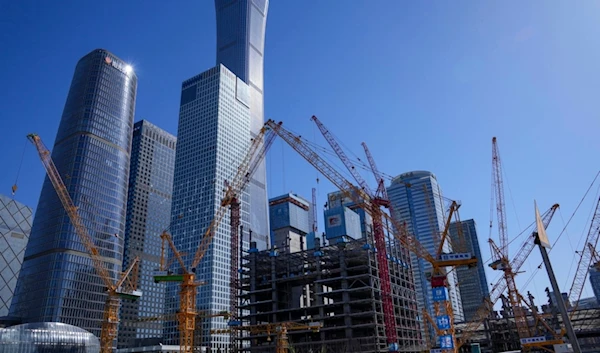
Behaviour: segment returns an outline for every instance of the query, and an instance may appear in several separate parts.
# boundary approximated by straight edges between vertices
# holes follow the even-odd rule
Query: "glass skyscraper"
[[[103,49],[95,49],[80,59],[76,67],[52,151],[52,158],[83,221],[98,248],[105,265],[115,281],[122,268],[127,194],[133,122],[137,84],[137,78],[131,67],[113,54]],[[45,177],[29,240],[11,309],[11,315],[20,317],[29,322],[54,321],[74,325],[99,335],[106,296],[106,289],[101,278],[97,275],[87,251],[77,235],[49,179]]]
[[[251,140],[250,127],[250,109],[249,86],[222,65],[218,66],[183,82],[182,88],[175,167],[171,218],[173,222],[171,229],[173,240],[178,250],[183,253],[186,265],[190,266],[201,239],[215,215],[224,196],[225,180],[231,181],[249,148]],[[196,270],[196,279],[207,283],[198,287],[197,306],[198,311],[216,312],[229,310],[230,264],[230,219],[228,211],[216,231],[210,247]],[[227,323],[222,317],[201,319],[198,323],[203,342],[195,341],[196,345],[210,346],[214,349],[227,347],[230,339],[224,334],[210,334],[210,329],[225,329]],[[179,284],[167,284],[167,313],[177,312]],[[241,195],[241,225],[248,231],[250,222],[248,189]],[[179,335],[177,321],[166,321],[165,332],[169,344],[177,344]],[[244,231],[245,244],[244,248],[248,248],[247,235]],[[172,269],[177,270],[179,266],[175,260]]]
[[[143,119],[134,125],[131,157],[125,238],[125,244],[123,268],[128,268],[135,256],[140,258],[139,269],[138,288],[143,294],[137,301],[123,301],[121,307],[120,324],[118,336],[118,347],[132,347],[146,339],[154,338],[161,339],[163,334],[163,315],[165,311],[165,283],[155,283],[153,279],[156,269],[160,267],[161,245],[160,233],[169,226],[171,215],[171,203],[175,157],[176,138],[172,135]]]
[[[418,240],[431,254],[435,256],[440,238],[440,231],[444,228],[445,215],[441,189],[434,174],[427,171],[415,171],[402,174],[392,179],[392,183],[387,189],[394,211],[398,217],[407,222],[409,229]],[[425,308],[433,318],[434,317],[433,300],[431,285],[428,279],[432,272],[432,265],[425,260],[417,257],[411,252],[411,258],[418,304],[420,313]],[[447,277],[449,294],[455,321],[464,321],[460,293],[457,286],[458,281],[455,271],[450,271]],[[450,245],[446,242],[444,246],[444,252],[450,252]]]
[[[217,65],[222,64],[230,71],[248,85],[248,99],[250,115],[250,131],[254,137],[264,124],[263,74],[264,66],[264,54],[266,23],[269,0],[215,0],[217,19]],[[258,249],[265,249],[267,245],[269,232],[268,207],[266,185],[266,171],[264,160],[255,173],[247,189],[250,196],[251,211],[250,216],[250,227],[253,233],[253,241],[256,241]]]
[[[0,195],[0,317],[8,315],[16,284],[23,260],[25,249],[30,235],[32,218],[32,209],[4,195]]]
[[[478,239],[475,220],[470,219],[460,222],[463,239],[459,238],[458,228],[459,224],[455,222],[451,222],[449,233],[453,244],[460,244],[464,242],[466,246],[466,250],[476,257],[478,261],[476,267],[470,268],[463,266],[457,268],[456,271],[460,288],[460,294],[465,321],[472,321],[475,317],[476,312],[483,303],[484,298],[489,297],[489,289],[484,264]]]

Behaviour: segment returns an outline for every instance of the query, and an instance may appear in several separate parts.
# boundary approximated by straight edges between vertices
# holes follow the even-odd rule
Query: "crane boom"
[[[37,134],[30,134],[26,137],[33,143],[37,150],[41,161],[54,188],[74,228],[76,233],[82,242],[92,260],[93,267],[103,281],[107,288],[107,298],[105,303],[101,331],[100,343],[101,353],[111,353],[113,342],[117,334],[118,316],[119,307],[120,303],[119,296],[122,296],[134,299],[142,294],[136,290],[137,282],[133,281],[128,281],[131,287],[124,291],[122,287],[130,274],[134,272],[137,276],[137,270],[139,262],[139,257],[134,258],[132,262],[125,272],[122,273],[115,283],[105,266],[98,249],[95,245],[92,238],[89,234],[69,193],[51,157],[51,153]]]
[[[333,149],[348,170],[360,186],[362,190],[366,193],[372,198],[374,195],[371,190],[369,186],[359,173],[358,173],[341,147],[329,131],[316,116],[313,115],[311,118],[316,124],[319,129],[327,141]]]
[[[248,174],[251,162],[257,151],[263,143],[264,136],[268,128],[263,127],[257,136],[254,138],[246,155],[239,166],[231,184],[233,186],[227,189],[225,197],[226,201],[236,196],[236,194],[240,192],[240,186],[244,185],[244,179],[248,178]],[[210,245],[214,236],[216,229],[227,211],[227,207],[220,207],[217,211],[215,216],[206,230],[194,257],[191,268],[196,268],[204,256]],[[223,206],[228,204],[222,202]]]
[[[578,264],[569,293],[569,300],[573,305],[577,305],[582,293],[592,260],[594,254],[591,250],[595,249],[598,243],[600,236],[600,197],[597,202],[593,216],[591,220],[590,226]],[[587,245],[590,244],[592,248]]]
[[[381,197],[389,201],[389,199],[385,185],[385,180],[382,173],[379,170],[372,155],[365,142],[360,143],[363,147],[366,156],[377,183],[377,187],[376,194],[381,195]]]
[[[75,229],[77,234],[85,247],[92,260],[94,267],[104,282],[105,286],[110,289],[114,289],[110,274],[106,268],[97,248],[94,243],[85,226],[79,216],[77,208],[74,204],[60,175],[51,157],[50,151],[46,147],[39,136],[36,134],[29,134],[27,137],[35,146],[49,178],[57,194]]]
[[[502,166],[496,137],[493,137],[492,142],[492,160],[493,188],[495,196],[499,237],[499,243],[501,252],[504,257],[508,258],[508,241],[505,210],[504,192],[503,183]]]

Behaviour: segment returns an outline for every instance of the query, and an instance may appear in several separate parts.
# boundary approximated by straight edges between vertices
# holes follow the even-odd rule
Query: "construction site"
[[[442,224],[431,221],[436,230],[434,245],[426,249],[413,234],[413,226],[395,213],[386,190],[385,181],[367,147],[362,145],[377,183],[374,191],[356,171],[340,146],[321,122],[313,116],[313,120],[359,186],[355,186],[296,135],[283,128],[282,124],[269,120],[252,143],[235,176],[228,184],[220,207],[200,243],[191,265],[187,265],[166,228],[162,233],[161,269],[154,277],[155,282],[175,282],[180,284],[179,309],[175,315],[179,328],[179,346],[131,347],[119,352],[177,351],[182,352],[223,352],[201,343],[208,335],[226,335],[230,338],[227,352],[333,352],[495,352],[512,351],[597,352],[600,348],[599,308],[577,310],[588,271],[600,261],[595,250],[600,234],[600,199],[596,207],[574,279],[568,295],[569,312],[561,294],[553,297],[553,306],[539,311],[530,294],[526,300],[516,287],[515,276],[535,246],[547,259],[545,230],[559,206],[555,204],[542,214],[536,209],[536,220],[529,228],[529,234],[514,257],[509,257],[505,228],[499,226],[499,245],[489,238],[495,256],[489,266],[502,274],[469,323],[455,322],[447,278],[455,268],[473,268],[480,260],[461,244],[460,226],[456,237],[450,237],[450,223],[460,224],[458,213],[460,203],[453,201],[448,203]],[[340,209],[348,216],[341,231],[319,236],[314,191],[313,196],[311,229],[293,236],[285,232],[275,233],[270,249],[259,251],[252,240],[248,249],[241,247],[244,229],[240,223],[240,195],[276,137],[280,137],[340,190],[329,198],[329,211]],[[28,137],[36,147],[50,179],[108,290],[100,342],[102,353],[112,352],[118,328],[120,299],[135,300],[143,294],[137,290],[138,262],[136,258],[115,284],[98,258],[98,250],[83,224],[47,149],[36,134]],[[215,233],[226,214],[230,214],[231,247],[229,311],[215,313],[197,311],[196,304],[198,287],[206,284],[197,281],[195,270],[209,249]],[[429,264],[428,285],[432,292],[433,310],[419,310],[410,253]],[[505,224],[501,162],[495,137],[492,142],[493,183],[499,224]],[[203,332],[199,325],[204,319],[223,316],[228,327]],[[311,208],[301,200],[289,196],[272,200],[271,207],[290,201],[306,211]],[[545,262],[555,292],[560,294],[549,263]],[[500,315],[493,310],[499,298],[502,304]],[[348,225],[352,218],[359,227],[352,232]]]

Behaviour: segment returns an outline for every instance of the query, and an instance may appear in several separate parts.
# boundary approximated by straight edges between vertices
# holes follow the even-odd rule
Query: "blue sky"
[[[499,2],[456,1],[452,2],[273,0],[269,9],[265,56],[265,117],[283,121],[288,128],[321,145],[326,144],[309,118],[315,113],[352,153],[363,158],[360,142],[367,142],[382,171],[392,176],[412,170],[434,171],[446,197],[462,200],[461,217],[476,219],[484,256],[488,259],[491,182],[491,137],[497,136],[504,165],[509,235],[513,239],[533,218],[533,202],[536,198],[542,212],[557,201],[562,206],[548,232],[552,240],[557,237],[599,169],[597,136],[600,126],[597,94],[600,90],[599,2]],[[27,144],[25,134],[36,131],[52,146],[77,59],[96,48],[105,48],[133,64],[139,79],[135,120],[146,119],[172,133],[176,133],[181,82],[215,65],[215,18],[213,1],[71,1],[51,2],[45,1],[0,1],[0,43],[4,53],[0,59],[0,119],[2,123],[0,193],[9,194],[24,153],[16,200],[36,207],[44,172],[33,147]],[[320,207],[331,187],[321,175],[318,187],[317,173],[278,140],[268,156],[269,195],[274,196],[291,190],[309,198],[312,186],[318,188]],[[581,248],[598,192],[597,183],[550,255],[563,290],[567,292],[575,269],[574,248]],[[542,270],[527,287],[541,303],[546,301],[543,289],[549,284]],[[517,283],[524,283],[540,262],[536,248]],[[588,285],[583,297],[593,295]],[[498,276],[488,273],[489,283]],[[510,250],[514,255],[520,241]]]

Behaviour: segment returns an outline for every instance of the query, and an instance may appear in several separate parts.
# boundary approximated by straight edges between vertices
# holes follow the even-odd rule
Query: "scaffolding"
[[[242,280],[242,305],[244,322],[250,325],[269,323],[293,322],[306,324],[318,321],[322,326],[319,332],[303,331],[288,332],[290,344],[297,352],[353,352],[372,353],[387,352],[384,319],[376,256],[372,244],[363,239],[321,247],[318,240],[314,249],[291,253],[279,253],[274,249],[258,252],[253,243],[249,252],[244,257]],[[423,348],[415,290],[410,264],[400,260],[406,257],[406,251],[392,242],[388,249],[388,259],[400,352],[420,352]],[[274,352],[275,344],[264,334],[251,332],[239,338],[244,341],[243,351],[255,353]]]

